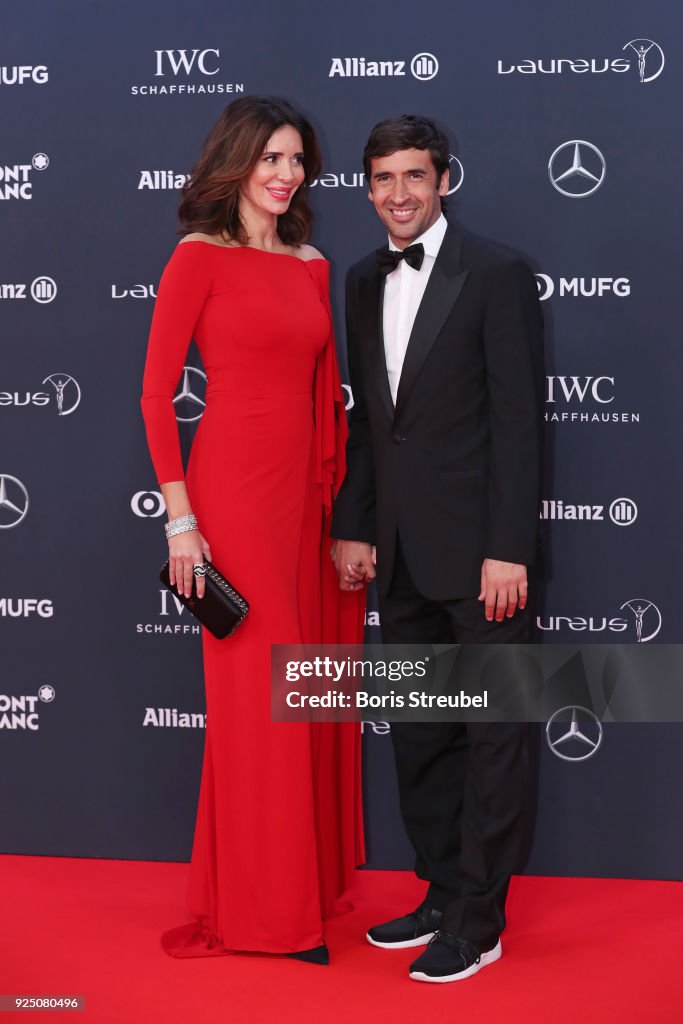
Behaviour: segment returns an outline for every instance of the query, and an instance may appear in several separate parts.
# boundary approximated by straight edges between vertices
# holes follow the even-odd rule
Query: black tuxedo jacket
[[[449,225],[434,265],[409,339],[394,409],[387,376],[382,328],[384,279],[378,271],[374,252],[353,266],[346,277],[346,307],[349,374],[354,399],[347,450],[347,474],[335,503],[332,536],[376,543],[379,593],[387,593],[391,580],[397,533],[417,590],[434,601],[479,595],[482,560],[487,557],[531,566],[536,561],[539,506],[540,436],[543,395],[542,316],[535,279],[528,265],[517,254],[472,235],[459,226]]]

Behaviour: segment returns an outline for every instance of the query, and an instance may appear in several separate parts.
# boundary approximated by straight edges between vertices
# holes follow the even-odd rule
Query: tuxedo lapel
[[[398,388],[394,419],[398,420],[425,361],[464,285],[469,271],[463,268],[461,259],[462,235],[459,229],[449,225],[438,254],[416,316],[406,351]]]
[[[384,348],[383,327],[383,304],[385,277],[377,271],[370,276],[361,280],[361,323],[363,332],[367,334],[371,348],[370,359],[377,385],[384,405],[390,419],[394,418],[394,409],[387,371]]]

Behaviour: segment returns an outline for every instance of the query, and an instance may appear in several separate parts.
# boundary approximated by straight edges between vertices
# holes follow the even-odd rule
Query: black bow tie
[[[379,272],[385,276],[396,269],[400,261],[404,259],[407,264],[415,270],[419,270],[423,262],[424,256],[424,247],[422,243],[415,243],[402,250],[395,250],[391,249],[387,246],[376,251]]]

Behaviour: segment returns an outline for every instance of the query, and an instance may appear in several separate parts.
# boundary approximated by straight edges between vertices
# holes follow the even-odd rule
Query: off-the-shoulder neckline
[[[189,239],[178,244],[180,245],[197,244],[204,244],[218,249],[233,250],[248,250],[254,252],[259,252],[267,255],[283,257],[293,259],[300,263],[304,264],[318,262],[328,263],[329,261],[324,257],[320,256],[307,260],[301,258],[292,254],[286,253],[280,253],[244,245],[237,245],[233,246],[216,244],[205,239]]]

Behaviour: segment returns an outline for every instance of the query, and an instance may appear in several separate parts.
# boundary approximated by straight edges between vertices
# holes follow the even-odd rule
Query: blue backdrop
[[[342,284],[347,265],[384,241],[362,178],[361,153],[371,125],[387,115],[413,111],[438,118],[453,139],[450,212],[475,231],[524,251],[537,273],[546,316],[548,457],[541,522],[552,557],[538,622],[542,642],[637,642],[636,608],[643,609],[641,642],[679,642],[681,439],[678,399],[682,366],[678,326],[681,150],[676,127],[681,89],[681,7],[672,1],[577,3],[565,9],[532,0],[474,5],[433,0],[419,9],[404,0],[382,8],[349,0],[340,8],[301,4],[198,2],[49,2],[15,4],[4,12],[0,67],[0,316],[2,320],[0,379],[0,771],[3,777],[2,851],[14,853],[169,859],[189,858],[203,744],[201,653],[197,630],[155,580],[165,552],[163,508],[147,453],[139,407],[141,376],[156,284],[175,243],[177,192],[222,106],[242,93],[279,93],[304,110],[318,129],[326,168],[312,194],[317,217],[313,241],[331,260],[340,358],[344,366]],[[534,873],[681,877],[682,819],[676,791],[683,767],[680,726],[607,726],[599,748],[573,743],[551,749],[541,728],[537,822],[528,870]],[[398,814],[387,725],[367,724],[365,783],[370,866],[410,867],[411,857]],[[188,449],[204,391],[201,364],[191,348],[184,383],[190,396],[177,404],[184,447]],[[376,636],[377,614],[371,604],[368,626]]]

